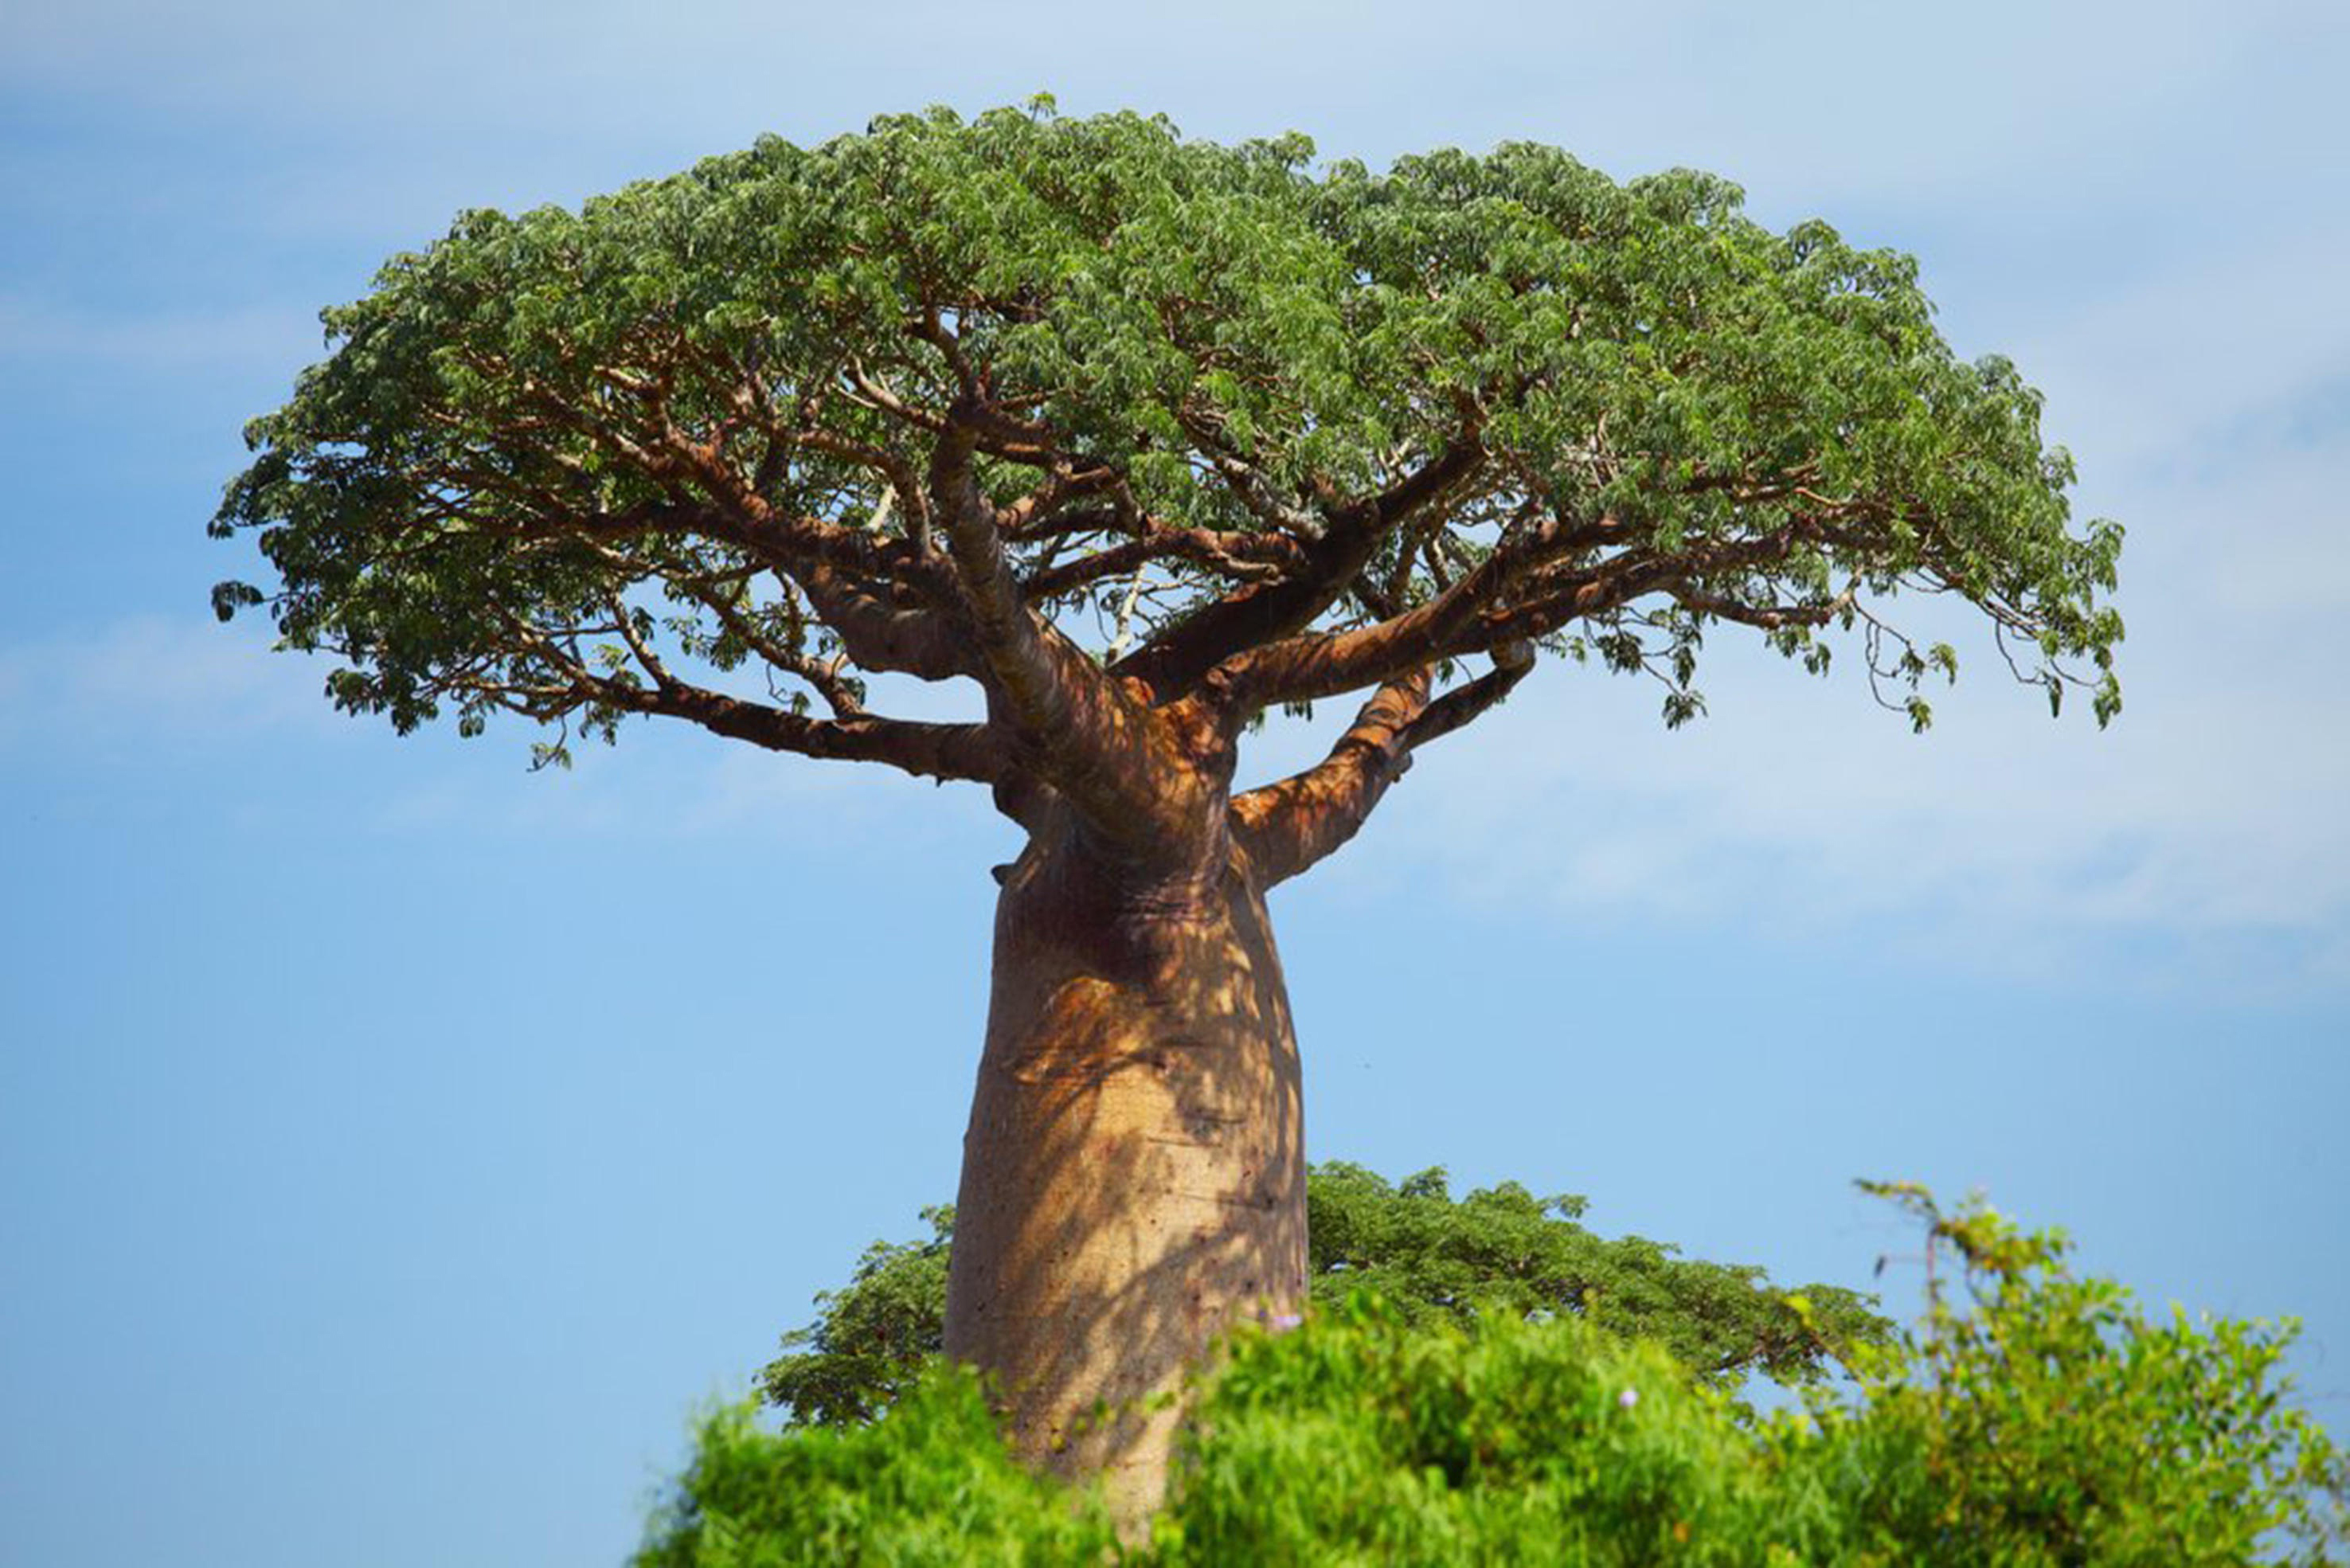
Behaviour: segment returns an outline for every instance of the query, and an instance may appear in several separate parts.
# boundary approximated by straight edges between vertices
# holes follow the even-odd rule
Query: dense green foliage
[[[572,209],[467,213],[429,249],[392,258],[366,298],[325,314],[333,353],[248,432],[256,459],[228,490],[214,532],[254,531],[279,585],[221,584],[220,613],[267,600],[287,645],[340,654],[334,699],[408,729],[452,708],[468,732],[497,709],[606,733],[632,711],[704,719],[690,675],[764,664],[789,708],[857,696],[832,659],[872,667],[841,618],[879,604],[954,628],[923,483],[940,432],[966,414],[1000,548],[1034,607],[1097,651],[1118,623],[1167,698],[1201,674],[1158,639],[1203,607],[1278,581],[1328,628],[1388,621],[1506,555],[1471,586],[1486,610],[1395,658],[1457,658],[1533,643],[1664,679],[1673,722],[1700,711],[1691,679],[1709,627],[1740,622],[1817,669],[1822,628],[1858,629],[1869,662],[1922,725],[1919,677],[1957,668],[1949,648],[1915,646],[1880,617],[1902,589],[1962,594],[2006,637],[2020,675],[2059,697],[2077,679],[2112,712],[2116,526],[2069,527],[2070,459],[2041,440],[2038,396],[2003,358],[1960,361],[1939,335],[1909,257],[1852,245],[1820,221],[1774,234],[1745,216],[1734,184],[1684,170],[1618,183],[1547,146],[1319,164],[1303,136],[1220,147],[1136,114],[1067,120],[1032,109],[890,117],[812,150],[775,139]],[[1379,496],[1373,536],[1332,576],[1316,550]],[[1299,699],[1373,686],[1407,665],[1365,659]],[[834,746],[795,728],[792,750]]]
[[[1335,1307],[1358,1289],[1378,1295],[1409,1324],[1449,1319],[1468,1328],[1502,1319],[1571,1315],[1615,1334],[1653,1340],[1700,1377],[1727,1387],[1757,1372],[1786,1383],[1814,1380],[1855,1346],[1886,1339],[1894,1325],[1872,1313],[1870,1299],[1837,1286],[1800,1286],[1801,1310],[1757,1268],[1681,1259],[1676,1247],[1634,1236],[1605,1240],[1577,1222],[1587,1208],[1581,1196],[1537,1197],[1513,1182],[1452,1199],[1440,1168],[1392,1185],[1360,1167],[1333,1162],[1313,1170],[1308,1186],[1313,1300]]]
[[[2061,1231],[2027,1232],[1977,1203],[1946,1214],[1922,1187],[1871,1186],[1911,1211],[1927,1228],[1928,1304],[1924,1328],[1898,1349],[1861,1353],[1866,1407],[1815,1405],[1826,1461],[1877,1478],[1908,1476],[1907,1495],[1884,1486],[1871,1521],[1890,1542],[1932,1534],[1945,1562],[2221,1564],[2253,1561],[2275,1533],[2344,1546],[2344,1485],[2350,1473],[2323,1429],[2290,1404],[2281,1363],[2298,1324],[2194,1320],[2182,1310],[2150,1317],[2117,1282],[2071,1274]],[[1954,1303],[1935,1265],[1942,1258],[1960,1266],[1969,1297]]]
[[[922,1211],[934,1234],[921,1242],[876,1242],[868,1248],[843,1289],[818,1294],[816,1322],[782,1336],[784,1354],[764,1368],[759,1379],[766,1401],[784,1407],[794,1424],[847,1425],[868,1419],[914,1385],[941,1351],[952,1219],[952,1207],[941,1205]]]
[[[1888,1189],[1919,1214],[1941,1272],[1968,1282],[1963,1303],[1935,1284],[1917,1331],[1859,1354],[1856,1384],[1807,1389],[1802,1408],[1758,1417],[1654,1343],[1627,1340],[1571,1314],[1537,1324],[1502,1314],[1470,1331],[1451,1314],[1403,1312],[1361,1295],[1288,1333],[1243,1332],[1203,1392],[1171,1502],[1150,1542],[1124,1559],[1149,1564],[1715,1564],[1760,1568],[2210,1568],[2256,1563],[2343,1563],[2342,1460],[2320,1429],[2290,1405],[2278,1365],[2293,1326],[2148,1318],[2111,1282],[2074,1277],[2055,1233],[2028,1234],[1979,1206],[1944,1214],[1918,1189]],[[1092,1563],[1109,1551],[1098,1515],[1019,1474],[991,1434],[982,1393],[967,1375],[939,1365],[879,1420],[838,1431],[760,1432],[740,1409],[712,1418],[640,1562],[651,1568],[773,1568],[797,1563]]]
[[[636,1561],[638,1568],[838,1568],[853,1563],[891,1568],[960,1568],[966,1564],[1094,1563],[1103,1560],[1114,1539],[1105,1520],[1076,1511],[1056,1486],[1026,1472],[1006,1453],[973,1374],[941,1362],[908,1386],[888,1422],[842,1432],[815,1428],[782,1440],[754,1427],[747,1407],[721,1411],[702,1428],[691,1471]]]
[[[1503,1319],[1574,1315],[1619,1335],[1653,1339],[1700,1378],[1728,1386],[1756,1371],[1786,1382],[1814,1379],[1855,1345],[1883,1341],[1892,1326],[1871,1313],[1866,1299],[1835,1286],[1804,1286],[1799,1311],[1754,1268],[1679,1260],[1671,1247],[1639,1238],[1601,1239],[1575,1221],[1586,1208],[1581,1197],[1538,1198],[1513,1182],[1452,1199],[1440,1169],[1427,1170],[1396,1186],[1358,1166],[1330,1162],[1308,1172],[1310,1288],[1316,1305],[1334,1308],[1359,1290],[1378,1295],[1408,1324],[1444,1320],[1471,1327]],[[933,1235],[918,1242],[874,1244],[843,1289],[820,1295],[818,1321],[784,1337],[785,1353],[761,1374],[764,1394],[798,1423],[841,1424],[867,1419],[914,1382],[941,1341],[952,1210],[925,1210]]]

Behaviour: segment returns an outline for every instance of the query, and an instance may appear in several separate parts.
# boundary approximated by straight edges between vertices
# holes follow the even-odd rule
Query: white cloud
[[[208,619],[144,615],[0,649],[0,750],[18,746],[67,747],[91,741],[157,740],[244,734],[289,724],[324,725],[331,711],[320,692],[325,667],[321,660],[270,655],[252,619],[226,628]]]
[[[2235,244],[2152,274],[2068,320],[2043,324],[2013,350],[2031,379],[2049,394],[2049,426],[2087,462],[2123,465],[2166,483],[2208,472],[2249,454],[2267,455],[2283,436],[2310,422],[2298,410],[2333,391],[2350,370],[2350,311],[2339,303],[2340,258],[2350,252],[2350,223],[2334,222],[2306,228],[2286,239]]]
[[[2303,712],[2293,693],[2218,684],[2150,691],[2102,736],[2077,717],[2052,725],[2040,701],[1981,668],[1938,704],[1944,718],[1929,737],[1870,709],[1851,678],[1814,683],[1752,649],[1725,650],[1714,680],[1715,716],[1672,735],[1657,723],[1653,692],[1588,671],[1547,670],[1503,712],[1421,762],[1354,856],[1396,857],[1397,868],[1435,874],[1463,895],[1590,921],[1723,922],[1775,936],[1901,932],[1981,965],[2034,971],[2099,945],[2220,941],[2306,954],[2295,983],[2338,982],[2340,936],[2350,915],[2350,758],[2335,729]]]
[[[2350,442],[2325,447],[2267,452],[2215,474],[2178,482],[2171,493],[2179,532],[2162,543],[2183,574],[2201,572],[2200,592],[2181,607],[2179,633],[2200,641],[2233,639],[2262,651],[2262,659],[2244,661],[2245,680],[2299,688],[2314,709],[2340,711],[2350,702],[2324,676],[2336,657],[2343,612],[2350,609]]]

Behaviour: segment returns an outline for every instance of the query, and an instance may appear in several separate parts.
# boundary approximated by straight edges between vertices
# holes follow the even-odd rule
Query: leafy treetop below
[[[1760,1269],[1682,1260],[1672,1247],[1636,1237],[1601,1239],[1578,1223],[1580,1198],[1537,1198],[1513,1182],[1452,1199],[1440,1168],[1394,1184],[1356,1165],[1330,1162],[1309,1172],[1310,1293],[1316,1308],[1335,1308],[1358,1291],[1378,1294],[1407,1325],[1442,1321],[1466,1325],[1572,1315],[1617,1336],[1655,1341],[1702,1381],[1729,1388],[1756,1371],[1784,1382],[1812,1382],[1857,1346],[1883,1343],[1893,1331],[1866,1297],[1835,1286],[1807,1285],[1794,1300],[1769,1286]],[[785,1352],[761,1373],[762,1392],[796,1424],[842,1425],[869,1419],[918,1380],[941,1344],[952,1210],[926,1210],[934,1234],[927,1241],[869,1247],[845,1288],[819,1295],[817,1322],[785,1336]]]
[[[2236,1568],[2253,1563],[2318,1568],[2346,1563],[2345,1459],[2293,1397],[2281,1365],[2294,1325],[2147,1314],[2114,1282],[2074,1275],[2060,1234],[2027,1232],[1977,1204],[1946,1211],[1919,1188],[1879,1187],[1923,1222],[1929,1284],[1926,1317],[1915,1329],[1854,1346],[1849,1381],[1807,1386],[1801,1408],[1758,1416],[1692,1376],[1687,1360],[1570,1314],[1543,1324],[1498,1314],[1467,1325],[1443,1306],[1381,1306],[1360,1295],[1287,1333],[1237,1333],[1188,1426],[1171,1498],[1148,1542],[1119,1545],[1098,1510],[1014,1465],[996,1434],[978,1382],[962,1369],[934,1363],[879,1420],[764,1433],[737,1407],[705,1425],[691,1467],[655,1516],[639,1563],[646,1568],[767,1568],[863,1561],[935,1568],[981,1563],[1293,1564],[1505,1563],[1576,1568]],[[1378,1209],[1429,1203],[1371,1182],[1359,1193]]]

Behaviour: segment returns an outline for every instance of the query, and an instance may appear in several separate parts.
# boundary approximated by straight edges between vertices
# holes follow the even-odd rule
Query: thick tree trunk
[[[1239,1319],[1295,1313],[1305,1298],[1306,1259],[1300,1075],[1285,992],[1261,891],[1222,833],[1204,869],[1176,877],[1138,876],[1093,848],[1073,825],[1041,829],[1005,877],[996,921],[993,993],[986,1038],[965,1145],[947,1309],[946,1350],[995,1377],[1010,1443],[1030,1464],[1074,1478],[1100,1477],[1121,1527],[1133,1533],[1161,1501],[1184,1376],[1222,1331]]]

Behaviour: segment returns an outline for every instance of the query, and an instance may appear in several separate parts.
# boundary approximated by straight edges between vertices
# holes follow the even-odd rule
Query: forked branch
[[[1499,651],[1548,634],[1575,619],[1607,615],[1649,593],[1676,591],[1715,574],[1783,558],[1793,542],[1783,535],[1696,546],[1672,554],[1627,548],[1594,563],[1577,564],[1580,554],[1613,536],[1613,524],[1604,519],[1575,529],[1550,524],[1517,540],[1504,539],[1484,561],[1426,603],[1360,627],[1293,636],[1240,654],[1209,676],[1234,722],[1278,703],[1312,701],[1372,686],[1434,660]]]
[[[615,687],[612,682],[598,682],[597,701],[622,710],[685,719],[711,732],[775,750],[820,758],[882,763],[920,777],[997,784],[1008,770],[1000,747],[984,725],[937,723],[865,715],[836,720],[818,720],[679,682],[650,688]]]
[[[1189,782],[1189,771],[1176,764],[1163,719],[1127,695],[1087,654],[1030,608],[1004,550],[999,515],[981,493],[973,470],[974,425],[957,413],[935,448],[930,480],[932,510],[944,530],[973,646],[981,658],[992,715],[1008,729],[1024,763],[1074,806],[1101,838],[1142,859],[1165,853],[1181,835],[1168,794],[1170,781]]]
[[[1231,829],[1263,888],[1269,888],[1306,870],[1351,839],[1394,784],[1409,770],[1417,748],[1460,729],[1499,703],[1534,666],[1533,649],[1514,643],[1497,652],[1492,670],[1430,701],[1431,670],[1424,666],[1384,685],[1367,702],[1322,763],[1290,777],[1235,797],[1231,805]]]
[[[1386,537],[1425,509],[1443,506],[1446,496],[1470,481],[1485,457],[1480,432],[1472,423],[1432,458],[1381,493],[1332,507],[1321,535],[1301,548],[1302,559],[1276,581],[1247,583],[1166,628],[1116,667],[1118,674],[1145,681],[1161,701],[1190,692],[1209,671],[1246,649],[1298,633],[1344,597]]]

